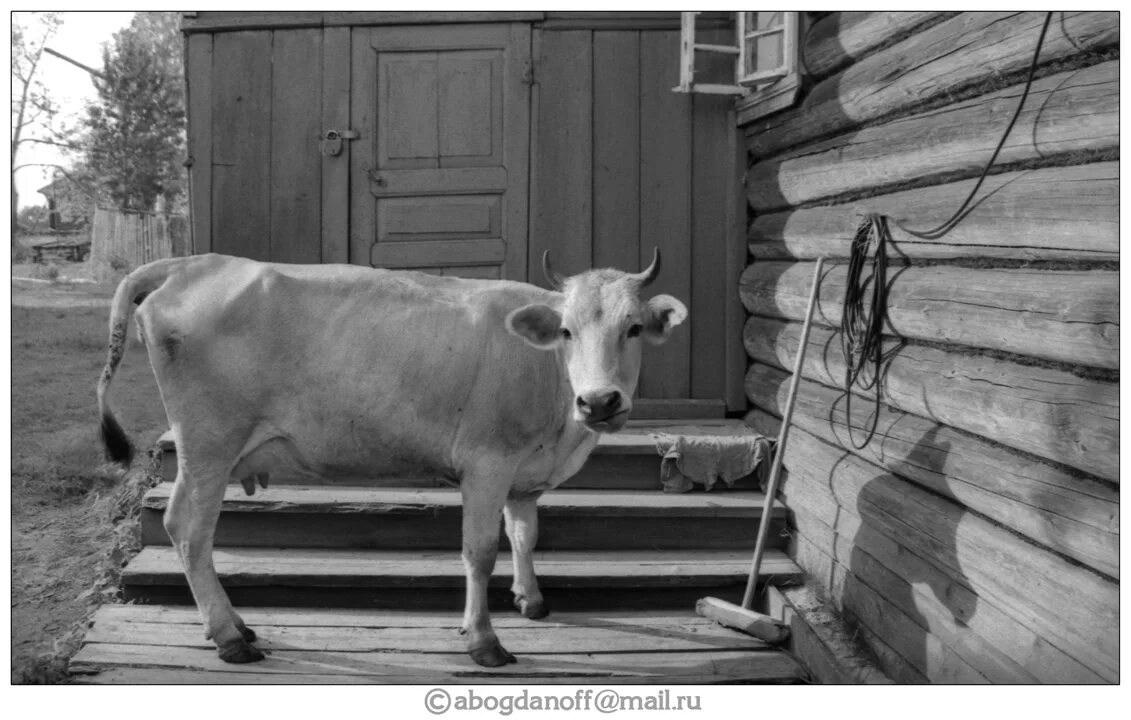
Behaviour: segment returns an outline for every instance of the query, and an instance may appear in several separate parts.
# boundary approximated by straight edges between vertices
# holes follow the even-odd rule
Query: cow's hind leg
[[[217,645],[221,660],[233,663],[247,663],[263,659],[264,654],[249,644],[256,636],[235,612],[216,574],[212,555],[214,535],[228,477],[221,471],[204,473],[199,470],[188,471],[182,463],[165,514],[165,527],[182,561],[189,585],[204,623],[207,637]]]
[[[511,545],[514,570],[512,589],[515,606],[524,617],[535,619],[542,618],[548,615],[549,611],[538,585],[534,569],[532,554],[535,548],[538,536],[537,494],[508,498],[505,509],[505,519],[506,531]]]
[[[497,558],[500,520],[512,476],[478,474],[465,476],[461,484],[463,502],[462,541],[462,553],[467,579],[465,612],[463,630],[467,633],[468,651],[474,661],[481,666],[494,667],[516,662],[515,656],[503,648],[492,627],[487,604],[488,584]]]

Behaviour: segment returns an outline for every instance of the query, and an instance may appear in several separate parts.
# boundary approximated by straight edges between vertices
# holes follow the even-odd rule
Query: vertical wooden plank
[[[204,254],[212,251],[211,223],[212,206],[211,201],[212,169],[212,114],[214,106],[212,81],[213,39],[212,34],[194,34],[187,38],[186,84],[187,88],[189,155],[192,159],[190,174],[192,254]]]
[[[214,74],[212,220],[213,249],[223,253],[264,260],[270,256],[270,121],[272,78],[271,55],[271,33],[267,31],[244,31],[218,34],[214,37],[213,57],[215,65],[220,71]]]
[[[319,234],[321,230],[321,158],[318,141],[321,121],[321,77],[322,31],[318,29],[274,30],[273,48],[273,81],[271,119],[271,138],[270,259],[275,262],[302,263],[318,263],[321,257]]]
[[[540,235],[536,226],[536,219],[542,183],[541,171],[542,163],[538,145],[541,132],[541,84],[533,81],[530,85],[530,101],[529,176],[529,187],[528,210],[526,221],[527,227],[527,254],[526,282],[544,286],[545,284],[539,264],[543,251],[549,247]],[[530,76],[532,80],[536,65],[541,62],[543,30],[539,26],[531,31]]]
[[[351,99],[350,104],[351,127],[359,132],[359,138],[351,142],[349,158],[349,263],[370,266],[370,247],[376,239],[376,202],[370,191],[369,171],[376,168],[376,125],[377,55],[372,45],[372,29],[366,27],[352,28],[350,88]]]
[[[747,314],[738,294],[739,279],[747,264],[748,253],[746,241],[747,211],[747,201],[744,186],[747,158],[745,142],[737,125],[737,112],[733,107],[728,114],[728,124],[732,131],[728,139],[732,164],[730,168],[732,179],[728,186],[728,193],[725,205],[728,232],[727,239],[725,284],[728,289],[725,307],[725,345],[724,349],[726,360],[725,393],[726,410],[731,411],[745,410],[748,406],[744,385],[744,378],[749,361],[743,343],[742,336]]]
[[[593,263],[595,267],[614,267],[631,272],[637,271],[640,255],[640,105],[639,31],[595,31],[593,41],[593,134]]]
[[[529,278],[540,284],[544,282],[540,265],[543,250],[550,249],[555,269],[564,274],[574,274],[589,269],[592,263],[592,58],[591,31],[543,32],[535,71],[539,88],[539,101],[535,148],[538,158],[538,177],[534,199]]]
[[[349,261],[349,170],[354,141],[343,142],[342,154],[335,156],[321,156],[321,263],[345,263]],[[345,27],[323,28],[322,95],[322,124],[319,131],[332,129],[343,130],[350,129],[350,68],[350,29]]]
[[[502,235],[506,245],[506,257],[502,270],[502,277],[524,282],[535,276],[528,275],[528,258],[531,162],[530,154],[531,130],[531,87],[524,76],[531,63],[532,41],[530,24],[513,22],[510,27],[510,42],[507,52],[505,73],[503,133],[504,155],[503,161],[506,168],[508,185],[504,201]]]
[[[692,314],[698,312],[691,302],[691,103],[688,95],[671,92],[678,70],[679,33],[672,31],[642,32],[640,56],[641,70],[641,158],[640,245],[641,263],[645,265],[651,260],[654,246],[659,247],[663,257],[663,270],[650,292],[671,294],[687,304]],[[679,329],[663,347],[655,349],[645,358],[640,381],[640,397],[645,398],[688,398],[690,391],[690,356],[692,327],[684,326]]]
[[[727,96],[696,94],[692,96],[693,148],[692,195],[692,284],[690,328],[695,350],[691,356],[691,397],[702,399],[723,400],[726,376],[726,304],[728,295],[737,297],[737,285],[727,285],[727,245],[730,229],[728,224],[733,215],[726,206],[732,196],[730,185],[735,180],[732,165],[734,160],[732,136],[738,133],[729,112],[735,101]],[[727,55],[701,52],[698,62],[702,82],[716,82],[733,72],[733,59]],[[733,31],[712,30],[702,33],[700,42],[722,45],[733,42]]]

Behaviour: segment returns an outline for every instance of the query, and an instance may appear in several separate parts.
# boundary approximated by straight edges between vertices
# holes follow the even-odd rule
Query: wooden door
[[[529,155],[529,88],[530,26],[511,24],[355,28],[352,46],[351,127],[360,133],[351,146],[350,262],[359,264],[473,277],[526,280]]]

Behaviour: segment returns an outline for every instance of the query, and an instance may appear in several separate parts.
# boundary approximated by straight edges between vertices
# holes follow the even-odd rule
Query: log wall
[[[1118,16],[1111,12],[1054,13],[1024,109],[970,208],[951,232],[927,239],[906,231],[934,228],[956,211],[973,187],[1021,98],[1044,13],[830,13],[817,20],[802,46],[810,89],[798,107],[746,125],[749,264],[739,286],[748,317],[743,338],[750,361],[745,387],[752,408],[746,422],[768,435],[778,433],[816,257],[827,258],[784,465],[783,496],[793,519],[792,552],[834,606],[853,624],[891,677],[901,682],[1004,683],[1118,683],[1119,478],[1118,437]],[[840,332],[851,241],[863,213],[887,214],[891,228],[883,378],[875,435],[861,448],[876,407],[874,390],[858,388],[846,395]]]

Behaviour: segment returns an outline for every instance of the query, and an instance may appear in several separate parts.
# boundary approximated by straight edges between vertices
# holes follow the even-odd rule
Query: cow
[[[108,359],[97,388],[102,440],[109,459],[128,466],[133,449],[110,405],[110,385],[121,360],[132,312],[157,381],[177,451],[177,474],[164,519],[206,629],[224,662],[241,663],[262,660],[254,635],[233,608],[212,565],[213,536],[227,484],[238,479],[249,491],[272,472],[301,477],[442,477],[459,485],[462,499],[462,556],[466,573],[466,602],[462,628],[472,660],[489,668],[515,662],[493,631],[487,607],[487,588],[497,555],[501,515],[513,549],[515,606],[532,620],[548,613],[531,561],[537,535],[537,497],[577,473],[603,434],[625,427],[640,373],[642,342],[662,344],[687,315],[685,304],[666,294],[642,300],[639,292],[656,278],[661,264],[658,248],[650,266],[637,274],[602,268],[566,278],[554,271],[546,252],[542,268],[553,290],[519,282],[466,279],[344,265],[279,265],[214,254],[157,261],[136,269],[120,282],[112,302]]]

